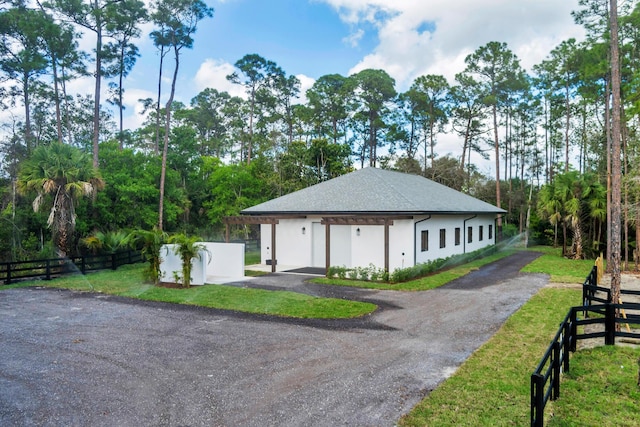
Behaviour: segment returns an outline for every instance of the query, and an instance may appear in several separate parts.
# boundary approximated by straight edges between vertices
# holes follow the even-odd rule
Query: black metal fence
[[[128,250],[111,254],[99,255],[88,255],[65,258],[55,258],[25,261],[0,263],[0,283],[8,285],[19,281],[39,278],[40,279],[49,280],[67,274],[76,273],[80,273],[84,274],[91,271],[110,269],[115,270],[120,266],[130,264],[142,262],[143,258],[140,251]]]
[[[625,338],[640,339],[640,332],[633,332],[629,324],[640,324],[640,307],[639,303],[620,303],[614,304],[611,300],[610,289],[597,286],[597,267],[594,267],[583,285],[583,305],[571,308],[562,323],[535,371],[531,376],[531,395],[530,422],[532,427],[542,427],[544,423],[544,409],[549,400],[557,400],[560,396],[560,378],[562,372],[568,372],[570,367],[570,352],[575,352],[577,341],[584,339],[593,339],[604,338],[604,345],[614,345],[618,337]],[[597,331],[578,333],[580,326],[599,324],[605,326]],[[640,295],[640,291],[625,290],[625,294]],[[579,313],[583,313],[583,319],[578,318]],[[606,294],[606,299],[600,295]],[[623,323],[626,327],[622,328]]]

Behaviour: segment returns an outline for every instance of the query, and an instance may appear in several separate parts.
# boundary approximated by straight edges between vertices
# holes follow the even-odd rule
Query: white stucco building
[[[471,252],[495,244],[497,215],[506,211],[420,176],[373,168],[365,168],[243,210],[240,217],[227,218],[227,224],[242,223],[261,224],[261,263],[273,264],[274,253],[277,264],[304,267],[346,266],[350,267],[374,265],[391,271],[435,259]]]

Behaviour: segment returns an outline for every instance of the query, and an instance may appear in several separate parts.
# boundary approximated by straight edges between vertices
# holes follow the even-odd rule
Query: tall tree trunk
[[[99,168],[99,137],[100,115],[100,105],[102,68],[101,64],[102,58],[102,24],[100,21],[99,14],[96,12],[96,55],[95,78],[94,106],[93,129],[93,164],[94,168]],[[95,11],[99,8],[96,0]]]
[[[607,272],[611,272],[611,268],[612,264],[611,260],[612,248],[611,250],[612,213],[611,209],[612,207],[611,176],[612,146],[611,123],[611,104],[610,100],[611,94],[611,80],[610,77],[606,79],[605,88],[605,129],[606,161],[607,198],[607,225],[606,229],[607,237],[606,242],[607,240],[606,268]]]
[[[170,95],[165,108],[166,112],[166,117],[164,141],[162,156],[161,176],[160,185],[159,216],[158,223],[158,227],[161,232],[163,229],[163,216],[166,170],[167,156],[170,130],[171,116],[171,107],[174,97],[179,65],[179,51],[174,45],[175,65],[171,88]]]
[[[120,57],[119,77],[118,90],[118,96],[119,118],[119,149],[122,150],[124,145],[123,124],[123,87],[124,69],[124,65],[125,49],[124,44],[121,46]]]
[[[25,139],[27,151],[30,154],[33,147],[32,146],[33,138],[31,126],[30,113],[30,102],[29,77],[25,71],[23,79],[24,108],[25,116]]]
[[[162,82],[163,66],[164,58],[165,54],[164,45],[161,45],[160,56],[159,74],[157,95],[156,112],[156,123],[154,147],[154,152],[157,156],[159,153],[159,144],[160,120],[160,112],[161,94]]]
[[[500,169],[499,146],[498,126],[497,119],[497,106],[493,104],[493,115],[494,137],[495,160],[496,172],[496,207],[501,208],[500,180]],[[498,215],[496,226],[497,240],[498,242],[502,240],[502,215]]]
[[[569,81],[569,77],[567,74],[567,81],[565,85],[565,107],[566,111],[565,124],[565,165],[564,172],[567,173],[569,172],[569,143],[570,121],[570,104]]]
[[[58,141],[59,143],[63,143],[62,123],[60,102],[58,70],[56,57],[52,53],[52,61],[51,59],[53,76],[54,94],[55,109],[56,119],[56,126]]]
[[[636,243],[640,242],[640,192],[635,191],[635,221],[636,239]],[[634,257],[635,267],[635,271],[639,271],[640,252],[640,248],[637,243],[636,246]]]
[[[613,96],[612,101],[612,166],[612,198],[611,221],[612,225],[611,240],[612,253],[611,260],[611,295],[614,303],[618,302],[620,298],[621,275],[621,179],[621,94],[620,90],[621,82],[619,59],[618,24],[618,13],[617,0],[610,0],[610,8],[611,58],[611,75]]]
[[[255,99],[256,95],[255,90],[255,85],[253,85],[251,93],[250,113],[249,122],[249,138],[247,146],[247,165],[251,163],[252,153],[253,138],[254,132],[253,126],[255,110]]]

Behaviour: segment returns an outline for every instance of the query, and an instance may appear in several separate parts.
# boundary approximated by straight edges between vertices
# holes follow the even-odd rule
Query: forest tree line
[[[79,242],[90,236],[136,229],[180,231],[210,239],[221,238],[222,218],[253,205],[366,166],[387,168],[422,175],[508,210],[500,220],[507,237],[528,230],[535,241],[563,246],[565,254],[580,258],[606,251],[611,170],[612,95],[609,0],[582,0],[573,18],[587,29],[586,41],[564,40],[528,73],[506,43],[495,41],[479,47],[465,59],[465,66],[451,82],[441,75],[419,75],[405,92],[398,92],[394,79],[384,70],[366,69],[346,77],[336,73],[322,76],[302,95],[300,81],[272,61],[252,52],[239,59],[227,79],[245,90],[244,99],[209,87],[185,104],[174,100],[180,61],[197,40],[197,26],[215,14],[202,0],[155,0],[148,9],[140,0],[57,0],[30,2],[15,0],[0,2],[0,97],[5,119],[2,124],[0,192],[0,259],[13,260],[86,250]],[[633,257],[640,214],[637,205],[638,98],[636,93],[640,72],[640,9],[634,0],[619,6],[619,42],[622,107],[623,249],[629,258]],[[127,89],[127,77],[136,64],[142,23],[154,25],[150,36],[158,52],[157,97],[140,100],[145,109],[145,122],[137,129],[123,129],[123,95]],[[72,94],[66,89],[73,80],[89,76],[95,81],[94,93]],[[456,135],[461,144],[457,153],[439,153],[438,137]],[[494,176],[484,176],[473,163],[481,158],[494,160]],[[79,50],[79,36],[89,33],[96,41],[91,53]],[[59,233],[66,235],[63,249],[57,246]],[[236,229],[238,235],[248,235],[250,230]]]

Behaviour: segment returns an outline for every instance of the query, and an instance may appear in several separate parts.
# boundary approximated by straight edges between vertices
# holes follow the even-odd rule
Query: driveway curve
[[[380,301],[382,309],[365,318],[348,321],[302,321],[140,301],[101,295],[35,288],[0,291],[0,425],[71,426],[155,425],[160,426],[394,426],[397,420],[450,374],[476,349],[489,338],[512,313],[549,281],[546,276],[517,272],[536,255],[522,251],[438,289],[422,292],[403,292],[326,288],[304,283],[305,276],[274,281],[290,287],[337,295],[343,291],[356,299]],[[271,275],[263,279],[263,286],[275,286]]]

